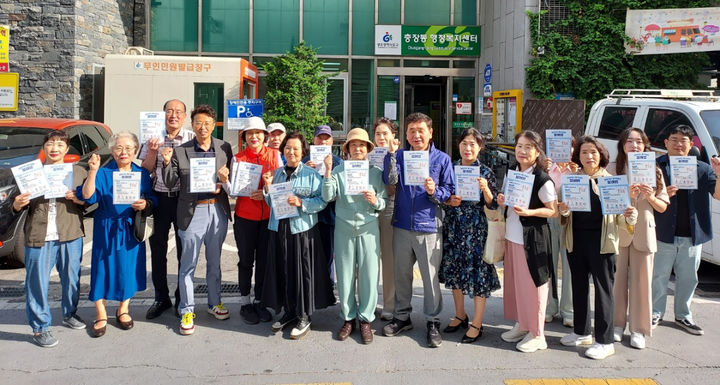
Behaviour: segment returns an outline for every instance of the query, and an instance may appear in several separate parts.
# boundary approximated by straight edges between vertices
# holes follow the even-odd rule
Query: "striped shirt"
[[[176,192],[180,190],[180,180],[172,188],[168,188],[164,183],[162,175],[163,160],[161,154],[163,148],[168,147],[175,148],[186,142],[191,140],[195,137],[195,133],[182,127],[174,138],[165,137],[163,143],[158,150],[155,173],[152,174],[154,181],[153,190],[157,192]],[[138,159],[143,160],[146,158],[148,150],[147,144],[143,144],[139,153]]]

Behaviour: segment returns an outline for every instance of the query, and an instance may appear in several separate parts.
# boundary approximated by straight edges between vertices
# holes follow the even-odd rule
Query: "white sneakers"
[[[563,326],[571,328],[575,327],[574,326],[574,322],[573,318],[569,317],[563,317]]]
[[[630,344],[631,346],[637,349],[643,349],[646,347],[645,336],[641,333],[637,332],[633,332],[631,333]]]
[[[571,346],[591,345],[593,340],[592,335],[587,335],[583,336],[575,334],[574,332],[569,334],[562,337],[560,341],[562,345],[567,346]]]
[[[547,349],[547,344],[544,335],[533,337],[532,333],[526,333],[524,338],[516,345],[516,349],[522,352],[526,353],[530,353],[534,352],[538,350],[542,350]]]
[[[615,342],[621,342],[624,332],[624,328],[620,327],[614,327],[613,330],[613,338]]]
[[[602,344],[595,342],[590,348],[586,350],[585,355],[590,358],[597,360],[602,360],[615,353],[614,344]]]
[[[520,330],[520,326],[518,322],[516,322],[512,329],[508,331],[501,334],[501,339],[507,342],[514,343],[522,340],[528,333],[528,331]]]

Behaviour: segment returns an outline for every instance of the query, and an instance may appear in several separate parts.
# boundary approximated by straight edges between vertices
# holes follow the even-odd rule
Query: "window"
[[[79,155],[83,155],[85,152],[83,148],[82,140],[80,136],[80,130],[76,127],[67,128],[66,131],[69,137],[69,149],[68,154]]]
[[[249,0],[205,0],[203,3],[203,13],[202,36],[203,41],[202,50],[208,52],[220,52],[241,53],[249,51]]]
[[[378,0],[378,24],[382,24],[397,25],[401,24],[401,0]]]
[[[327,81],[327,100],[326,114],[329,120],[328,123],[334,132],[345,132],[345,121],[347,101],[347,84],[348,76],[347,72],[343,72],[331,77]]]
[[[265,0],[254,2],[253,16],[254,20],[253,26],[254,34],[254,53],[277,53],[282,54],[291,50],[293,46],[299,42],[299,1],[295,0]]]
[[[351,127],[362,127],[369,131],[369,129],[372,124],[371,103],[373,84],[372,68],[373,64],[371,60],[358,59],[352,61],[351,114]]]
[[[666,139],[668,130],[673,127],[680,124],[688,125],[694,129],[695,129],[686,116],[682,112],[666,109],[650,108],[648,114],[644,129],[644,130],[650,141],[652,147],[665,148],[664,139]]]
[[[476,25],[476,4],[475,0],[455,0],[455,8],[454,25]]]
[[[84,135],[86,141],[87,147],[87,152],[92,152],[97,150],[98,148],[106,146],[106,141],[100,133],[95,126],[78,126],[78,130]]]
[[[303,36],[305,41],[314,48],[318,50],[318,54],[344,55],[348,53],[348,17],[349,13],[347,1],[327,0],[305,0],[304,5],[303,19],[304,31]]]
[[[374,0],[353,0],[353,27],[352,53],[355,55],[374,55]]]
[[[636,107],[621,107],[607,106],[603,113],[598,134],[598,138],[617,140],[617,138],[621,132],[632,125],[637,109]]]
[[[717,153],[720,148],[720,110],[700,111],[700,115],[707,128],[715,146],[715,152]]]
[[[450,0],[417,0],[412,2],[406,1],[405,4],[405,16],[404,25],[450,25]]]
[[[198,51],[198,0],[187,0],[185,1],[151,1],[151,36],[150,49],[164,51]]]

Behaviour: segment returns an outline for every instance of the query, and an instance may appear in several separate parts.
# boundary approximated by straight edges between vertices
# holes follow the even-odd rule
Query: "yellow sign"
[[[8,26],[4,25],[0,25],[0,72],[9,72],[9,38],[10,30]]]
[[[18,95],[19,73],[0,73],[0,111],[17,111],[18,107]]]

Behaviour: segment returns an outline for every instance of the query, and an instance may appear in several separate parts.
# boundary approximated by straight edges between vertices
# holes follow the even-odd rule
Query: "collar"
[[[215,152],[214,143],[214,142],[211,137],[211,144],[210,148],[206,151],[200,147],[198,142],[196,138],[194,138],[193,141],[194,148],[196,152]]]

